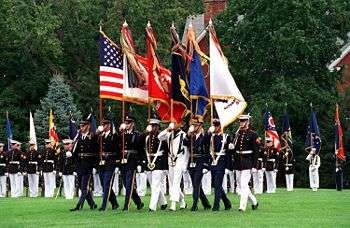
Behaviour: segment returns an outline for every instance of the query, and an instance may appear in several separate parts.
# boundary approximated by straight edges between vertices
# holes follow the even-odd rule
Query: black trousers
[[[343,170],[339,169],[337,173],[336,171],[336,188],[338,191],[342,191],[343,185]]]
[[[114,175],[114,170],[100,170],[99,173],[99,175],[101,182],[103,190],[103,192],[102,203],[101,208],[105,209],[106,208],[107,200],[107,198],[112,205],[113,206],[117,205],[117,199],[115,194],[112,188],[111,187],[111,183],[113,183]]]
[[[126,191],[124,207],[124,210],[128,210],[130,205],[130,200],[132,199],[137,206],[141,206],[139,205],[142,203],[141,199],[137,193],[136,191],[135,182],[135,175],[136,171],[134,170],[128,170],[124,168],[124,169],[121,170],[122,174],[123,183],[125,187]]]
[[[225,208],[231,207],[231,203],[227,197],[226,194],[223,189],[222,185],[225,172],[224,170],[215,170],[215,169],[211,171],[213,178],[214,186],[214,190],[215,194],[214,199],[213,210],[219,210],[220,204],[220,200],[222,200],[224,204]]]
[[[198,201],[199,197],[201,201],[203,206],[205,207],[209,207],[210,205],[210,204],[206,196],[203,191],[201,183],[203,176],[203,169],[189,169],[189,172],[191,179],[193,187],[193,207],[197,207],[198,203]]]
[[[79,187],[81,191],[81,195],[77,204],[76,207],[80,209],[82,208],[85,201],[86,200],[91,208],[92,207],[95,205],[94,199],[93,201],[91,190],[90,192],[89,188],[89,183],[91,178],[91,174],[79,174],[78,177]]]

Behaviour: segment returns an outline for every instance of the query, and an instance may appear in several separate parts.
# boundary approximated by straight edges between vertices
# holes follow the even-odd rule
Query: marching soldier
[[[336,165],[335,175],[336,173],[336,187],[337,191],[342,191],[343,187],[343,167],[345,162],[338,158],[338,156],[335,156],[336,162],[335,167]]]
[[[200,199],[205,210],[211,209],[211,206],[206,196],[203,191],[201,183],[204,172],[205,174],[210,168],[210,156],[209,152],[205,147],[205,136],[203,132],[203,128],[202,127],[203,121],[196,118],[192,120],[192,124],[189,129],[185,141],[185,145],[189,148],[190,154],[190,161],[188,170],[190,175],[193,187],[193,203],[191,211],[198,211],[198,199]]]
[[[295,163],[295,159],[292,151],[291,150],[287,150],[287,151],[283,156],[283,160],[285,168],[286,185],[287,191],[293,191],[293,185],[294,175],[295,167],[294,169]]]
[[[36,197],[38,196],[39,180],[39,164],[41,157],[41,156],[35,148],[36,144],[32,139],[30,142],[29,140],[29,149],[25,155],[26,159],[26,168],[25,168],[27,175],[28,179],[29,193],[29,197]]]
[[[7,189],[7,179],[8,175],[7,170],[7,166],[8,160],[6,152],[4,150],[4,144],[2,143],[0,143],[0,198],[6,197]]]
[[[99,147],[100,153],[99,169],[98,167],[101,182],[103,191],[101,208],[100,206],[99,211],[105,211],[108,199],[112,206],[112,210],[116,210],[119,207],[115,193],[112,188],[113,179],[115,174],[114,173],[116,166],[116,160],[117,160],[116,156],[119,149],[118,146],[118,134],[111,132],[113,131],[111,121],[105,118],[102,122],[102,126],[98,126],[97,134],[99,134]]]
[[[181,130],[179,125],[172,123],[170,123],[168,128],[159,133],[158,138],[161,141],[166,141],[168,146],[169,154],[168,158],[169,168],[169,190],[171,205],[169,209],[176,212],[176,203],[179,201],[180,209],[184,209],[188,206],[185,201],[184,194],[181,189],[181,180],[184,173],[187,169],[189,157],[188,148],[184,144],[184,140],[186,137],[186,133],[182,130]]]
[[[129,211],[130,202],[131,197],[136,205],[138,210],[142,209],[144,207],[144,203],[142,202],[140,197],[137,193],[135,185],[135,176],[137,167],[145,156],[141,140],[139,133],[135,129],[135,121],[134,117],[130,115],[126,115],[124,122],[121,125],[119,129],[121,131],[120,142],[121,153],[119,155],[120,168],[121,170],[123,181],[126,191],[124,206],[123,211]]]
[[[259,149],[257,162],[255,167],[257,171],[253,173],[252,172],[253,182],[254,193],[257,194],[262,194],[263,192],[263,179],[265,169],[264,166],[265,163],[263,159],[264,157],[264,148],[261,143],[261,139],[259,136],[258,141],[258,147]]]
[[[75,162],[73,158],[73,140],[69,139],[65,139],[61,141],[63,142],[64,152],[60,154],[60,157],[59,176],[62,176],[64,193],[66,199],[73,199],[75,190],[75,181],[76,171]]]
[[[256,132],[250,129],[249,124],[250,119],[250,115],[241,115],[239,119],[239,129],[235,136],[233,144],[235,155],[235,160],[240,171],[241,177],[240,176],[241,183],[241,187],[240,202],[239,211],[244,212],[246,209],[248,198],[252,203],[252,209],[254,210],[258,208],[258,204],[257,200],[250,190],[249,186],[249,182],[251,178],[251,173],[256,171],[256,166],[258,155],[258,136]]]
[[[147,160],[147,167],[151,174],[151,197],[149,207],[149,211],[156,211],[158,202],[162,211],[167,208],[167,202],[164,191],[163,187],[166,180],[166,173],[168,169],[168,155],[167,146],[165,141],[160,141],[158,138],[160,127],[160,121],[157,119],[150,119],[149,124],[146,129],[146,134],[142,135],[145,143],[145,148]]]
[[[319,187],[319,174],[318,170],[321,164],[319,155],[317,154],[316,153],[316,148],[312,148],[309,154],[306,159],[307,160],[308,160],[310,164],[309,167],[309,171],[310,187],[313,191],[317,191]]]
[[[266,138],[266,145],[264,153],[266,162],[266,169],[265,173],[266,175],[267,193],[275,193],[276,191],[276,175],[278,171],[278,164],[279,158],[278,153],[276,148],[274,148],[272,139],[270,138]]]
[[[45,197],[52,197],[54,196],[54,192],[56,185],[56,181],[55,158],[55,154],[56,152],[53,147],[52,143],[50,139],[45,139],[45,148],[43,152],[42,153],[42,168],[44,180],[45,188]]]
[[[23,156],[21,151],[20,148],[21,143],[15,140],[11,140],[11,149],[8,153],[8,170],[10,182],[11,196],[11,197],[16,198],[22,195],[20,194],[21,188],[20,189],[21,182],[20,175],[22,175],[21,172],[20,167],[20,163],[22,160],[22,156]],[[23,186],[23,181],[22,184]]]
[[[79,187],[81,191],[81,194],[78,202],[75,208],[69,209],[72,211],[77,211],[81,210],[86,199],[89,205],[91,210],[97,209],[97,206],[93,199],[91,191],[89,188],[89,184],[91,179],[92,169],[95,167],[98,160],[98,156],[97,139],[96,135],[90,132],[90,122],[88,118],[84,118],[80,123],[80,131],[75,140],[75,143],[73,149],[73,156],[76,161],[77,170]]]
[[[215,192],[214,202],[212,210],[215,211],[219,211],[220,201],[221,199],[223,202],[226,210],[230,210],[232,206],[231,207],[231,203],[227,197],[222,186],[225,173],[225,169],[227,166],[227,154],[226,154],[230,140],[228,134],[223,133],[221,127],[219,119],[213,119],[213,126],[209,127],[208,134],[205,141],[206,145],[206,149],[210,154],[212,158],[211,165],[211,172],[213,177],[214,185],[214,194]]]

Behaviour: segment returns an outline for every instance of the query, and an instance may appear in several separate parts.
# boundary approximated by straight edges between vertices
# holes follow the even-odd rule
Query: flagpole
[[[190,141],[190,158],[192,164],[193,162],[193,135],[191,132]],[[190,97],[190,102],[191,114],[190,122],[191,124],[191,120],[193,119],[193,111],[192,113],[193,106],[192,101],[192,97]]]
[[[100,98],[99,105],[99,110],[100,124],[101,127],[102,123],[102,117],[103,119],[102,115],[103,115],[102,111],[103,103],[102,98]],[[101,135],[99,142],[100,142],[99,151],[99,156],[101,162],[102,160],[102,137]],[[101,30],[101,25],[100,28]],[[95,132],[94,133],[95,135]]]
[[[125,131],[126,130],[122,129],[122,157],[121,164],[123,164],[125,157]],[[123,98],[122,103],[122,123],[124,122],[125,116],[125,101]]]

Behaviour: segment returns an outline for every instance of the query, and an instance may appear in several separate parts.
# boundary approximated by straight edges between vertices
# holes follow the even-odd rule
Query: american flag
[[[272,115],[270,111],[267,111],[264,115],[264,120],[265,134],[265,138],[271,138],[274,146],[277,150],[279,153],[280,148],[281,148],[279,136],[276,130],[276,128]]]
[[[316,153],[319,153],[321,149],[321,139],[320,132],[317,121],[316,114],[312,109],[311,111],[309,125],[307,130],[307,134],[305,142],[305,149],[309,149],[314,148],[316,149]]]
[[[124,78],[123,63],[123,54],[120,48],[109,39],[105,34],[101,32],[99,43],[100,47],[100,71],[99,75],[100,81],[100,98],[105,98],[117,100],[122,100],[123,94],[123,82]]]

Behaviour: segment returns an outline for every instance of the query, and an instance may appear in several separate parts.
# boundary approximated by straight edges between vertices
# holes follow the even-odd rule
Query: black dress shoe
[[[140,210],[144,208],[144,203],[142,202],[137,206],[137,210]]]
[[[192,206],[191,209],[191,211],[197,211],[198,210],[198,206]]]
[[[229,206],[225,206],[225,210],[229,210],[233,207],[230,205]]]
[[[212,208],[212,211],[219,211],[219,208]]]
[[[238,211],[243,213],[244,211],[242,209],[238,209]]]
[[[119,205],[118,204],[114,204],[113,206],[112,204],[112,210],[115,210],[119,208]]]
[[[129,211],[127,210],[129,209],[124,207],[122,211]]]
[[[70,209],[70,211],[73,211],[71,212],[75,211],[79,211],[81,209],[77,207]]]
[[[103,208],[100,208],[97,210],[101,211],[105,211],[107,209]]]
[[[259,204],[258,202],[256,205],[252,205],[252,210],[256,210],[258,208]]]
[[[204,210],[210,210],[211,209],[211,205],[206,205],[205,207],[204,205]]]
[[[161,205],[160,209],[161,207],[161,210],[165,210],[166,209],[168,205],[166,204],[162,205]]]
[[[155,212],[155,210],[149,209],[149,212]]]
[[[90,207],[91,210],[95,210],[97,207],[97,205],[95,204],[91,206]]]

